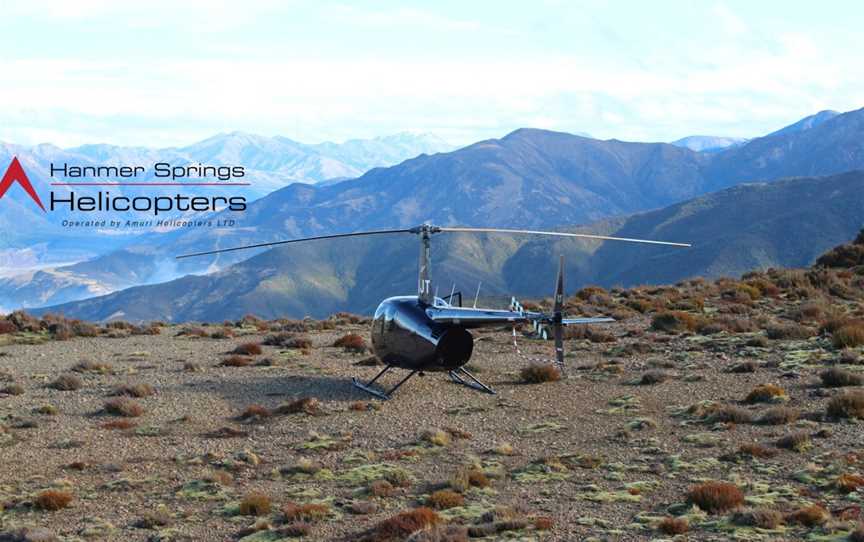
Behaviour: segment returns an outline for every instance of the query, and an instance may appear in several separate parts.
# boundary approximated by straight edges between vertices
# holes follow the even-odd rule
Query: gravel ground
[[[527,363],[514,353],[507,330],[478,333],[471,368],[499,393],[489,396],[451,383],[440,373],[412,379],[388,402],[377,401],[352,387],[350,376],[372,377],[378,368],[354,365],[365,357],[330,346],[348,331],[367,335],[364,326],[346,325],[336,330],[309,332],[314,347],[308,353],[266,345],[249,367],[218,366],[239,343],[260,342],[265,336],[247,328],[246,335],[225,339],[178,337],[179,326],[168,326],[158,335],[86,338],[0,346],[0,389],[17,382],[24,390],[20,395],[0,394],[0,510],[0,532],[27,526],[44,528],[66,540],[278,540],[282,506],[289,502],[327,504],[328,515],[314,524],[306,540],[352,540],[384,518],[425,503],[430,493],[450,480],[461,467],[477,464],[491,479],[491,486],[465,491],[465,505],[440,512],[454,523],[477,524],[510,508],[528,521],[488,539],[553,540],[644,540],[673,538],[657,531],[658,522],[671,513],[687,518],[691,532],[679,538],[698,540],[799,540],[818,535],[820,540],[845,540],[860,511],[861,492],[842,493],[835,486],[839,474],[861,474],[862,428],[857,422],[824,420],[826,401],[843,390],[820,388],[818,373],[839,356],[825,339],[772,341],[765,347],[745,346],[757,334],[667,335],[649,331],[650,320],[641,316],[604,328],[617,338],[613,343],[568,340],[568,379],[533,385],[521,383],[520,371]],[[818,502],[832,512],[833,518],[819,527],[794,525],[768,530],[733,524],[730,513],[707,515],[686,504],[688,488],[706,480],[730,480],[743,490],[749,506],[769,507],[784,512]],[[724,423],[687,407],[706,401],[738,406],[757,416],[776,404],[742,404],[751,388],[772,382],[786,390],[781,403],[802,415],[791,424]],[[150,384],[157,393],[133,400],[145,409],[140,417],[108,416],[102,409],[119,385]],[[252,404],[272,409],[305,396],[319,400],[317,411],[242,421],[237,416]],[[365,490],[378,471],[407,473],[412,483],[389,497],[370,497]],[[103,372],[74,373],[84,382],[80,390],[59,391],[47,386],[82,360],[111,365]],[[237,503],[252,491],[266,494],[272,501],[273,511],[258,518],[237,513]],[[45,512],[34,504],[39,491],[55,487],[75,495],[69,507]],[[768,459],[722,458],[747,443],[759,443],[779,453]],[[811,436],[809,446],[797,452],[774,447],[779,438],[798,431]],[[550,344],[526,339],[521,345],[529,355],[550,355]],[[756,362],[755,373],[732,373],[729,368],[747,360]],[[437,430],[450,437],[445,445],[432,444],[423,434]],[[659,384],[636,384],[648,371],[662,372]],[[536,529],[535,518],[552,518],[552,529]],[[108,429],[105,423],[128,420],[136,427]],[[141,524],[147,516],[161,517],[165,525]],[[213,434],[227,427],[237,433],[226,438]],[[261,532],[246,531],[257,522]]]

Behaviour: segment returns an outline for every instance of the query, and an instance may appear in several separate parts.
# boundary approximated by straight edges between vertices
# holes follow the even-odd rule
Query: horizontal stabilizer
[[[565,325],[595,324],[602,323],[611,323],[617,321],[613,318],[607,317],[587,317],[583,318],[566,318],[561,321]]]

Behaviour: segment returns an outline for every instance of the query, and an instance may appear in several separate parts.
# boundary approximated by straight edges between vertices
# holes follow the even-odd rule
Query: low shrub
[[[83,386],[83,382],[78,376],[70,374],[63,374],[49,384],[51,388],[62,391],[75,391],[81,389]]]
[[[689,523],[686,518],[666,517],[658,523],[657,528],[660,532],[669,535],[676,535],[685,533],[689,531]]]
[[[260,343],[249,343],[244,343],[237,346],[231,353],[236,355],[247,356],[252,356],[259,355],[263,353]]]
[[[239,507],[240,514],[246,516],[264,516],[269,514],[271,510],[272,504],[271,498],[265,494],[256,492],[246,494],[240,502]]]
[[[821,380],[824,387],[837,387],[860,386],[864,381],[864,377],[858,373],[854,373],[850,371],[837,368],[831,368],[822,372],[820,375]]]
[[[108,401],[104,405],[104,411],[109,414],[118,416],[129,417],[138,417],[144,414],[144,408],[132,399],[125,397],[119,397]]]
[[[332,346],[342,348],[347,352],[362,354],[368,351],[368,347],[364,338],[356,333],[350,333],[341,337],[334,342]]]
[[[427,499],[427,503],[434,508],[441,510],[462,506],[465,502],[464,498],[461,494],[451,490],[445,489],[434,491]]]

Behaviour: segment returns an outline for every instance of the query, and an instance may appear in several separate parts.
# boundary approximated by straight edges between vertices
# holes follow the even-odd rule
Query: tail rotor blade
[[[563,376],[564,370],[563,328],[564,285],[563,279],[564,269],[564,257],[560,256],[559,267],[556,283],[555,295],[553,311],[553,327],[556,356],[556,363]]]

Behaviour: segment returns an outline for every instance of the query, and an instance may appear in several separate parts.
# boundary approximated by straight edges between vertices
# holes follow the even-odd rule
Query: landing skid
[[[383,369],[371,380],[367,383],[363,383],[356,378],[352,378],[352,382],[355,387],[363,391],[383,400],[389,400],[394,392],[408,380],[413,376],[419,372],[415,370],[412,371],[388,391],[383,391],[372,387],[373,384],[382,376],[392,368],[392,365],[388,365]]]
[[[472,373],[461,367],[457,368],[457,369],[449,371],[449,375],[452,381],[454,382],[476,390],[494,395],[496,392],[491,388],[475,377]],[[461,377],[460,373],[465,375],[470,380],[466,380]]]

